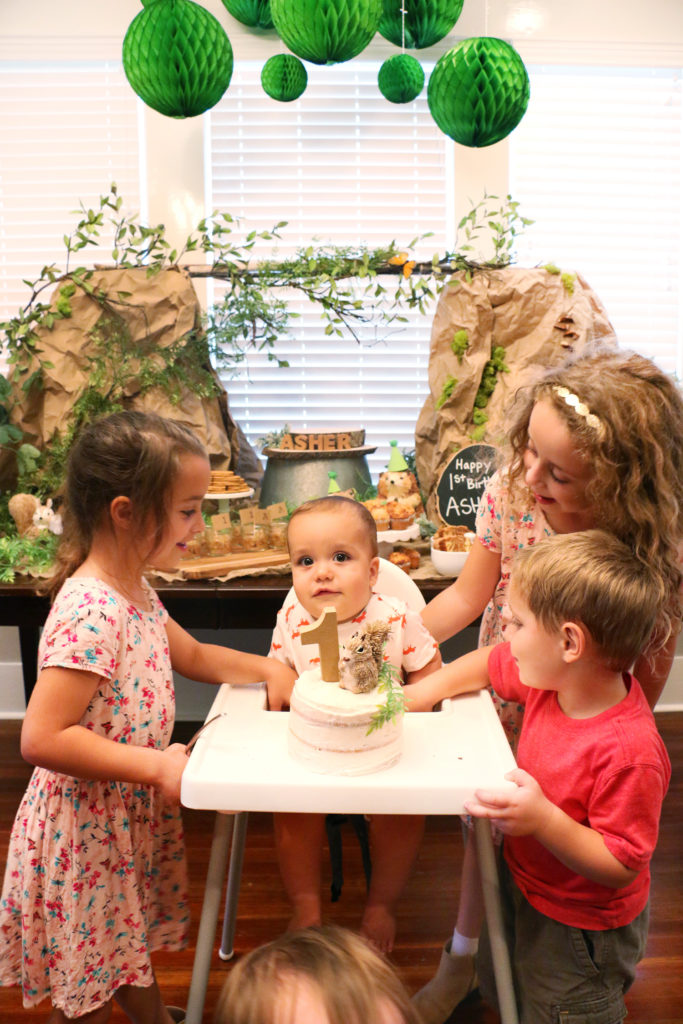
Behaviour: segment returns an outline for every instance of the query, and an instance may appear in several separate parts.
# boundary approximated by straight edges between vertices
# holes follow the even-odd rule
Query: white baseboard
[[[23,718],[25,711],[25,702],[21,662],[15,661],[2,661],[0,665],[0,678],[2,682],[0,689],[0,718],[7,719],[18,719]]]
[[[655,711],[683,711],[683,654],[679,654],[674,659],[667,683],[658,703]]]

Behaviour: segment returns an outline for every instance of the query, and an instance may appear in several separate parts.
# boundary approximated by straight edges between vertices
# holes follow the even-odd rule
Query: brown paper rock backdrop
[[[580,275],[555,275],[541,268],[527,269],[509,267],[502,270],[473,272],[469,282],[463,272],[457,272],[441,292],[432,328],[429,367],[430,394],[423,405],[416,427],[416,463],[421,487],[427,498],[427,515],[437,522],[436,489],[440,476],[455,452],[477,440],[499,447],[506,434],[505,411],[515,390],[539,368],[558,364],[570,355],[603,344],[616,344],[613,328],[601,302]],[[510,371],[497,373],[495,388],[483,410],[487,422],[476,424],[475,401],[487,363],[497,345],[504,349],[504,361]],[[457,349],[468,345],[460,358],[452,346],[455,338]]]
[[[104,314],[102,305],[78,288],[71,300],[72,316],[55,321],[53,329],[41,331],[38,346],[52,367],[44,370],[44,389],[34,391],[13,411],[13,420],[27,435],[25,439],[40,449],[57,433],[62,431],[72,408],[89,379],[89,361],[95,353],[91,338]],[[115,306],[130,334],[132,346],[138,346],[148,353],[175,345],[200,325],[200,305],[189,275],[178,268],[168,269],[148,278],[144,268],[112,269],[97,270],[90,283],[114,299],[121,293],[129,293],[123,302]],[[148,410],[182,422],[192,429],[208,450],[213,468],[220,469],[236,464],[240,445],[237,428],[229,413],[227,396],[222,388],[215,397],[201,398],[185,387],[178,403],[174,405],[160,386],[143,391],[133,373],[124,398],[125,407]]]

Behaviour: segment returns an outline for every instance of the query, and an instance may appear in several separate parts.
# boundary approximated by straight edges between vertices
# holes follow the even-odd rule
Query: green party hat
[[[328,474],[329,480],[328,491],[328,495],[338,493],[342,490],[337,483],[337,473],[333,471],[329,471]]]
[[[389,461],[387,465],[387,470],[390,472],[408,471],[409,469],[405,459],[397,447],[398,442],[395,440],[390,441],[391,451]]]

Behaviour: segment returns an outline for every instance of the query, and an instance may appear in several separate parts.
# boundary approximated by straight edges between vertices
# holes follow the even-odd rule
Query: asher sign
[[[497,450],[492,446],[484,444],[476,444],[461,449],[455,453],[441,475],[437,487],[437,510],[442,521],[449,525],[465,525],[471,532],[475,530],[476,514],[480,498],[488,481],[496,467]]]

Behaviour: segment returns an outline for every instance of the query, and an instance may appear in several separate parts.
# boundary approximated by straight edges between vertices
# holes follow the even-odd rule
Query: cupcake
[[[387,504],[387,509],[390,519],[390,525],[392,530],[402,530],[407,528],[413,524],[415,519],[414,510],[398,501],[392,501]]]
[[[375,522],[376,528],[378,532],[390,530],[390,516],[385,505],[375,507],[371,510],[371,514]]]
[[[406,553],[396,550],[391,552],[388,560],[408,574],[410,574],[411,568],[411,562],[409,557]]]

